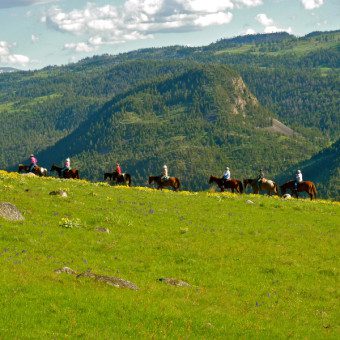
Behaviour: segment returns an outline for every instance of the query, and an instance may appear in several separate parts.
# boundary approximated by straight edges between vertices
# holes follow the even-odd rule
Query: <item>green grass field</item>
[[[25,221],[13,222],[0,218],[0,260],[1,266],[0,287],[0,338],[125,338],[281,338],[339,338],[338,280],[339,218],[340,206],[338,202],[299,200],[286,201],[262,196],[223,194],[203,192],[199,193],[159,191],[143,188],[111,187],[102,183],[35,178],[0,172],[0,202],[9,202],[16,205],[25,217]],[[113,287],[90,279],[64,274],[56,274],[54,270],[67,265],[79,273],[90,268],[94,273],[119,277],[134,282],[140,289],[135,291]],[[192,287],[174,287],[158,281],[162,276],[181,279],[189,283]],[[61,189],[68,191],[68,198],[49,195],[49,191]],[[97,227],[110,228],[110,234],[95,231]],[[249,198],[255,204],[245,204]],[[67,228],[72,222],[78,226]]]

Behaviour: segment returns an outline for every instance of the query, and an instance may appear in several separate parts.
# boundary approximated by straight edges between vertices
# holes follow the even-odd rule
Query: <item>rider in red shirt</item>
[[[116,171],[118,175],[121,175],[122,174],[122,170],[119,163],[117,161],[116,166]]]

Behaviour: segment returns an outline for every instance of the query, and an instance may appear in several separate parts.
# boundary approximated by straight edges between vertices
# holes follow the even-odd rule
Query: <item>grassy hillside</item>
[[[0,278],[0,337],[5,338],[43,338],[52,337],[121,338],[125,337],[226,338],[246,337],[251,338],[336,338],[338,307],[336,283],[338,276],[336,252],[339,240],[337,224],[340,206],[335,202],[298,200],[284,201],[280,199],[242,195],[180,192],[160,192],[145,188],[113,188],[100,183],[33,178],[0,172],[0,202],[9,202],[16,205],[25,217],[25,221],[11,222],[0,218],[0,259],[2,274]],[[53,270],[64,266],[82,272],[90,268],[95,273],[119,277],[133,282],[140,288],[136,291],[117,288],[87,278],[77,278],[73,275],[57,274]],[[161,277],[173,277],[188,282],[192,287],[173,287],[159,281]],[[70,195],[66,198],[49,195],[50,190],[64,189]],[[109,228],[110,234],[96,232],[97,227]],[[245,204],[250,198],[255,204]]]

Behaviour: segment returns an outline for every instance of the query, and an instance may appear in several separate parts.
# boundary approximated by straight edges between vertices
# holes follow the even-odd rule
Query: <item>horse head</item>
[[[214,182],[214,178],[211,174],[209,181],[209,184],[212,184]]]
[[[154,178],[153,176],[149,176],[148,185],[149,183],[149,185],[153,182]]]

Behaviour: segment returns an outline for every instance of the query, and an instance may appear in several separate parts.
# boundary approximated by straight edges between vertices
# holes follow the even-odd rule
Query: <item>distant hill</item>
[[[0,67],[0,74],[3,73],[9,73],[18,71],[20,70],[15,68],[9,67]]]
[[[323,197],[332,197],[335,199],[340,201],[340,139],[337,142],[313,156],[312,158],[287,169],[280,177],[282,181],[287,180],[292,178],[295,171],[299,168],[302,172],[305,180],[310,180],[315,182],[320,196]]]

